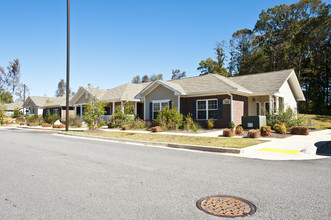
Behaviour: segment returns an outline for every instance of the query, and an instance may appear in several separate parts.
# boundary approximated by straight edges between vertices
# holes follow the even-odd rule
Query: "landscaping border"
[[[91,138],[106,140],[110,140],[120,142],[126,142],[140,144],[156,146],[162,146],[172,148],[186,149],[191,150],[202,151],[220,153],[242,154],[244,148],[240,149],[232,148],[218,147],[206,146],[192,145],[188,145],[172,143],[155,142],[145,141],[136,140],[119,138],[107,137],[90,135],[80,134],[67,133],[59,130],[58,134],[80,137]]]

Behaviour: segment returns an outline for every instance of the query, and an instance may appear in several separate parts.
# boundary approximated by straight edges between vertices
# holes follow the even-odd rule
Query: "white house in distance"
[[[5,111],[7,113],[4,113],[8,116],[12,116],[14,114],[14,110],[17,109],[19,109],[20,112],[23,113],[23,101],[16,101],[16,102],[4,104],[5,108],[6,108]]]

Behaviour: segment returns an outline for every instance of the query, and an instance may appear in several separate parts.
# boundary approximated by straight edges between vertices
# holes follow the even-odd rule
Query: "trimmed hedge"
[[[20,122],[20,126],[25,125],[25,123],[24,122]]]
[[[51,125],[47,123],[43,123],[42,126],[43,127],[51,127]]]
[[[156,127],[152,127],[151,131],[154,132],[163,132],[164,130],[162,126],[154,126]]]
[[[241,135],[243,132],[243,127],[239,125],[237,126],[236,127],[235,132],[237,135]]]
[[[59,125],[53,125],[53,128],[63,128],[67,127],[63,124]]]
[[[287,130],[286,129],[285,123],[281,122],[278,122],[274,127],[275,132],[282,134],[286,134]]]
[[[132,127],[131,124],[125,124],[127,125],[123,125],[121,129],[124,130],[131,130]]]
[[[295,126],[291,128],[290,131],[291,134],[300,135],[307,135],[309,134],[308,129],[307,127],[301,126]]]
[[[39,126],[39,124],[37,123],[28,123],[27,126]]]
[[[259,129],[253,130],[255,129],[252,129],[248,131],[247,137],[250,138],[259,138],[261,133]]]
[[[226,137],[231,137],[235,136],[235,131],[233,129],[229,129],[227,128],[223,130],[223,136]]]

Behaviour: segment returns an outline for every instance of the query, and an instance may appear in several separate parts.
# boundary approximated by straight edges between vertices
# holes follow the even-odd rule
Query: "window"
[[[212,99],[208,100],[197,100],[197,120],[201,120],[216,119],[218,118],[218,104],[217,99]]]
[[[153,103],[153,111],[152,109],[153,117],[152,115],[153,119],[154,121],[157,118],[158,112],[162,110],[162,108],[163,108],[168,105],[169,105],[169,101],[171,100],[158,100],[156,101],[152,101]]]
[[[53,109],[53,114],[59,114],[59,110],[57,109]]]

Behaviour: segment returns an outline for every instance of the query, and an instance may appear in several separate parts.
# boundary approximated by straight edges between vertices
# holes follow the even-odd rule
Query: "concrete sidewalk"
[[[249,158],[253,158],[269,160],[297,160],[314,159],[331,158],[329,157],[316,155],[317,146],[319,142],[327,141],[331,141],[331,130],[325,130],[310,132],[308,136],[302,135],[294,135],[290,137],[282,139],[272,139],[268,142],[244,148],[242,154],[238,155],[239,156]]]

